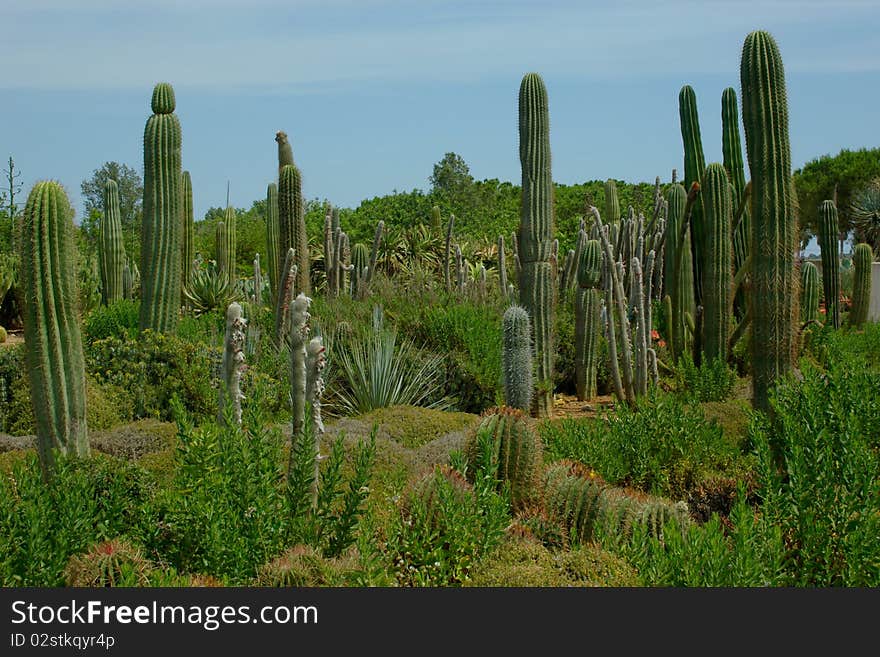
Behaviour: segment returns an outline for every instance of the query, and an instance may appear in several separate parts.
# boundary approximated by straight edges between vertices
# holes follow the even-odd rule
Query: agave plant
[[[232,301],[238,300],[239,296],[235,286],[230,280],[219,268],[215,260],[211,260],[192,270],[189,283],[184,289],[184,295],[191,305],[195,313],[199,314],[213,310],[225,310]]]
[[[333,394],[334,405],[348,415],[362,414],[374,409],[395,405],[407,405],[431,408],[447,408],[450,400],[439,396],[444,372],[442,355],[437,354],[421,355],[411,339],[400,339],[395,330],[385,327],[380,306],[375,306],[372,329],[359,332],[337,332],[333,339],[334,359],[341,383]]]
[[[870,244],[876,253],[880,248],[880,178],[876,178],[864,188],[855,194],[851,206],[851,215],[854,226],[862,236],[864,241]]]

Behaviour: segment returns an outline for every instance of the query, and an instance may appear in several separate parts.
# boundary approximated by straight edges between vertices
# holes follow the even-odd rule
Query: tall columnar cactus
[[[521,508],[539,496],[543,466],[543,445],[531,419],[522,410],[506,407],[487,409],[476,428],[467,436],[464,451],[469,466],[466,472],[468,480],[473,483],[476,473],[476,464],[483,455],[480,451],[480,439],[483,434],[489,434],[491,447],[490,461],[487,465],[496,470],[496,475],[499,485],[509,484],[512,505],[516,508]]]
[[[664,277],[667,293],[671,301],[671,320],[669,327],[668,343],[674,361],[689,348],[690,340],[687,332],[685,319],[687,315],[694,316],[695,312],[693,277],[689,231],[685,232],[681,244],[679,240],[685,216],[687,193],[681,184],[676,183],[670,186],[666,196],[668,207],[668,222],[666,226],[667,236],[665,240],[664,263]]]
[[[174,111],[175,107],[174,91],[170,84],[160,83],[154,87],[151,104],[154,114],[147,120],[144,136],[144,192],[141,261],[141,285],[140,330],[150,329],[164,333],[176,332],[181,298],[181,242],[182,224],[180,219],[181,189],[181,146],[182,140],[180,123]]]
[[[219,221],[215,227],[215,259],[218,271],[227,277],[229,276],[227,247],[228,249],[228,241],[226,233],[226,226],[225,221]]]
[[[618,222],[621,216],[618,193],[615,179],[607,179],[604,184],[604,207],[605,213],[604,215],[606,223],[611,224]]]
[[[499,286],[502,298],[506,298],[508,293],[508,284],[506,258],[504,239],[503,235],[499,235],[498,240],[498,260],[499,282]]]
[[[752,189],[750,301],[752,333],[753,403],[757,409],[770,411],[768,391],[777,378],[792,371],[796,361],[796,323],[799,317],[797,288],[799,283],[795,266],[795,256],[798,246],[798,229],[792,192],[791,161],[785,81],[782,59],[775,41],[766,31],[754,31],[745,38],[741,62],[741,75],[743,118]]]
[[[278,188],[279,230],[281,251],[285,253],[288,248],[294,248],[296,255],[296,262],[298,270],[295,291],[310,295],[310,261],[305,222],[305,207],[302,194],[302,183],[300,171],[295,165],[285,164],[281,169]]]
[[[703,284],[702,345],[706,359],[709,363],[718,358],[726,360],[732,320],[733,269],[731,237],[732,205],[728,176],[722,164],[713,162],[705,168],[701,186],[703,200],[704,224]]]
[[[228,206],[225,213],[225,236],[226,242],[225,255],[226,259],[225,264],[226,269],[230,282],[234,285],[237,279],[236,273],[237,247],[237,218],[235,208]]]
[[[218,422],[222,425],[226,424],[226,405],[231,403],[232,415],[231,420],[237,425],[241,425],[242,414],[241,403],[243,397],[240,386],[241,375],[245,367],[244,347],[246,336],[246,320],[242,315],[242,308],[236,301],[228,306],[226,314],[226,326],[224,342],[224,350],[221,369],[222,381],[219,387]]]
[[[123,298],[130,301],[133,297],[133,286],[134,282],[132,273],[128,263],[126,261],[123,266],[123,275],[122,280],[123,294]]]
[[[369,264],[369,253],[368,248],[365,244],[359,243],[352,248],[351,259],[352,269],[350,283],[350,293],[353,298],[362,298],[365,293],[365,279]]]
[[[852,304],[848,319],[848,325],[855,327],[859,327],[867,321],[870,302],[873,253],[870,244],[860,243],[855,246],[853,253],[853,266],[854,270]]]
[[[703,152],[695,92],[689,85],[685,85],[680,89],[679,100],[680,124],[684,150],[684,188],[689,189],[694,182],[700,182],[705,168],[705,158]],[[702,278],[702,255],[704,247],[703,242],[705,232],[701,202],[699,198],[693,206],[690,225],[695,304],[699,306],[702,302],[701,282]]]
[[[327,296],[335,296],[336,292],[336,276],[338,271],[337,260],[337,255],[335,251],[336,243],[334,239],[333,226],[333,207],[328,205],[325,215],[323,235],[323,262],[325,271],[326,291]]]
[[[45,478],[51,475],[54,460],[52,450],[58,448],[62,453],[83,456],[89,455],[89,444],[86,417],[85,368],[77,305],[76,261],[77,255],[72,213],[67,197],[61,185],[53,181],[43,181],[35,184],[28,197],[21,225],[21,283],[26,302],[22,313],[26,341],[25,362],[29,379],[31,402],[35,414],[38,451]]]
[[[746,185],[738,116],[736,92],[731,86],[722,91],[722,145],[723,163],[733,189],[732,198],[732,206],[735,210],[742,204],[742,214],[735,226],[733,234],[733,264],[735,273],[745,265],[749,253],[750,211],[749,204],[745,203]],[[738,318],[745,314],[745,300],[744,293],[742,289],[736,296],[734,302]]]
[[[803,262],[802,267],[801,306],[801,322],[805,323],[817,320],[818,315],[819,295],[819,277],[818,270],[814,264],[810,262]]]
[[[531,338],[531,321],[525,309],[517,305],[510,305],[503,315],[502,352],[502,369],[505,403],[509,407],[529,412],[534,392],[533,371],[533,356]]]
[[[278,155],[279,177],[281,171],[285,165],[294,165],[292,149],[288,139],[288,135],[283,131],[278,131],[276,134],[275,139],[278,146]]]
[[[520,303],[527,311],[532,321],[537,370],[537,380],[534,410],[538,417],[550,417],[553,403],[553,371],[554,355],[553,332],[556,286],[556,268],[551,262],[554,228],[553,185],[551,174],[551,160],[549,130],[549,113],[547,93],[542,77],[535,73],[528,73],[523,78],[519,93],[519,147],[522,175],[522,197],[518,247],[521,270],[519,283]]]
[[[596,240],[588,240],[581,252],[577,269],[578,288],[575,303],[575,386],[578,400],[592,399],[597,393],[597,351],[601,302],[599,288],[601,275],[601,244]]]
[[[100,226],[100,248],[99,253],[103,295],[105,305],[123,299],[123,270],[126,260],[122,234],[122,227],[117,183],[113,180],[106,180],[103,196],[103,207],[104,211]]]
[[[266,264],[268,271],[272,300],[277,298],[279,286],[279,280],[283,263],[281,261],[282,254],[279,230],[278,189],[276,183],[270,183],[267,188],[267,199],[266,218],[267,240]]]
[[[840,273],[838,247],[839,232],[837,207],[832,200],[825,200],[819,207],[819,232],[818,239],[821,251],[823,284],[826,312],[826,322],[835,328],[839,328],[841,323],[840,312]]]
[[[286,273],[279,280],[279,287],[275,300],[275,335],[279,344],[286,339],[289,313],[293,298],[293,292],[297,272],[296,257],[293,248],[288,248],[281,270]]]
[[[450,214],[446,235],[445,246],[444,273],[447,292],[451,292],[452,288],[451,267],[452,243],[455,215]]]
[[[186,287],[190,281],[192,272],[194,256],[194,217],[193,196],[191,178],[189,171],[182,171],[181,186],[182,201],[181,205],[182,239],[181,253],[182,269],[182,287]]]
[[[436,205],[432,207],[431,226],[434,231],[439,231],[442,226],[442,220],[440,207]]]
[[[259,253],[256,253],[253,265],[254,269],[253,282],[254,289],[253,300],[254,304],[258,307],[262,305],[262,293],[263,283],[262,272],[260,264],[260,258]]]

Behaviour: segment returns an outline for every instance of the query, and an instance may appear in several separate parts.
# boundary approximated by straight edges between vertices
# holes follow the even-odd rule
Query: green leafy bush
[[[122,299],[105,306],[100,306],[94,309],[86,318],[83,325],[83,342],[87,343],[108,338],[133,339],[137,336],[139,323],[139,313],[140,305],[138,301]]]
[[[684,352],[679,360],[676,372],[676,379],[677,387],[685,397],[701,402],[714,402],[727,400],[733,391],[737,379],[736,372],[730,368],[724,359],[718,358],[710,362],[702,362],[699,366],[695,365],[689,352]]]
[[[70,556],[84,551],[97,542],[136,533],[140,520],[140,510],[153,493],[147,473],[136,466],[113,458],[96,455],[86,460],[56,456],[56,471],[51,482],[44,482],[36,453],[30,453],[13,465],[10,474],[0,476],[0,582],[4,586],[64,586],[64,571]]]

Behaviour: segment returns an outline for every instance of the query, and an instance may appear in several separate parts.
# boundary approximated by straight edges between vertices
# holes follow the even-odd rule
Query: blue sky
[[[523,73],[536,70],[543,76],[549,93],[554,180],[567,184],[611,177],[631,181],[669,180],[672,168],[683,169],[677,98],[683,83],[696,89],[706,161],[720,161],[720,96],[727,85],[739,90],[739,57],[745,35],[756,28],[771,31],[780,46],[786,69],[794,168],[820,155],[880,144],[877,111],[880,99],[880,0],[647,2],[402,0],[86,0],[0,0],[0,116],[0,162],[13,155],[24,182],[22,201],[35,180],[50,178],[62,181],[81,216],[80,182],[106,161],[115,160],[142,170],[142,138],[154,82],[172,82],[183,131],[183,164],[192,174],[197,219],[210,207],[224,205],[229,180],[233,206],[246,207],[262,196],[277,172],[275,131],[286,130],[303,174],[305,196],[347,207],[394,190],[428,189],[432,166],[451,150],[464,157],[474,177],[518,181],[517,92]]]

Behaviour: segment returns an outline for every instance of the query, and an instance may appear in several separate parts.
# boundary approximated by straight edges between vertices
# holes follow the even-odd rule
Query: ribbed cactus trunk
[[[731,236],[732,206],[728,176],[722,164],[712,163],[705,168],[701,186],[703,205],[704,226],[703,283],[702,346],[706,361],[711,362],[719,358],[726,360],[732,320],[732,302],[733,270]]]
[[[556,266],[551,262],[554,228],[554,212],[549,129],[549,113],[547,92],[542,78],[536,72],[524,75],[519,92],[519,147],[522,175],[522,196],[518,248],[521,269],[519,281],[520,302],[530,315],[533,329],[533,341],[537,363],[537,382],[533,410],[538,417],[550,417],[553,404],[553,366],[554,358],[553,329],[556,287]]]
[[[181,127],[175,112],[175,98],[171,84],[159,83],[154,88],[151,104],[154,114],[147,120],[144,136],[144,193],[142,237],[140,330],[150,329],[164,333],[176,332],[180,305],[181,275],[181,239],[182,225],[180,220],[181,186]]]
[[[826,199],[819,207],[819,232],[818,239],[821,252],[823,285],[826,311],[826,322],[836,329],[841,326],[840,307],[840,272],[838,248],[839,225],[837,208],[834,202]]]
[[[860,243],[855,246],[853,253],[853,266],[854,270],[852,304],[848,319],[848,324],[853,327],[860,327],[867,321],[870,302],[873,253],[870,244]]]
[[[621,215],[620,210],[618,193],[616,185],[616,181],[612,179],[607,179],[604,184],[604,215],[606,223],[611,224],[617,223],[620,219]]]
[[[278,187],[279,231],[281,252],[285,252],[289,248],[294,248],[298,273],[295,286],[295,293],[303,292],[307,297],[310,293],[310,261],[305,223],[305,207],[302,194],[302,183],[300,171],[295,165],[285,164],[281,169]]]
[[[219,387],[218,422],[221,426],[226,424],[227,414],[227,404],[231,404],[232,420],[236,425],[241,425],[242,416],[241,401],[243,397],[240,386],[241,376],[245,366],[244,352],[246,321],[242,314],[242,308],[236,301],[228,306],[226,314],[226,326],[224,342],[224,350],[221,368],[222,383]]]
[[[743,202],[746,188],[737,104],[737,95],[733,88],[727,87],[722,94],[722,145],[723,163],[733,189],[732,197],[732,207],[735,211]],[[734,272],[738,272],[747,261],[749,250],[750,218],[750,208],[747,202],[743,207],[742,215],[733,233],[733,262]],[[737,317],[743,317],[745,313],[745,289],[740,289],[735,296],[734,305]]]
[[[103,215],[100,226],[100,246],[99,257],[103,296],[105,304],[110,304],[123,298],[123,270],[126,259],[123,242],[121,217],[117,182],[108,179],[105,184],[103,196]]]
[[[63,188],[57,182],[45,181],[35,184],[29,195],[22,220],[21,241],[21,283],[26,301],[23,312],[26,349],[25,362],[30,385],[31,402],[35,415],[38,453],[45,478],[50,478],[54,462],[52,450],[59,449],[62,453],[85,456],[90,452],[86,417],[85,368],[77,305],[76,258],[77,249],[70,205]]]
[[[818,316],[819,296],[819,277],[818,270],[814,264],[810,262],[803,262],[802,267],[801,304],[801,322],[805,323],[817,320]]]
[[[507,406],[529,412],[534,392],[533,371],[533,356],[531,340],[531,323],[527,311],[519,305],[510,305],[504,314],[502,324],[502,370],[505,402]]]
[[[278,156],[279,178],[281,171],[285,165],[294,165],[292,149],[288,139],[288,135],[283,131],[278,131],[275,138],[278,148]]]
[[[599,289],[601,274],[601,244],[596,240],[591,240],[586,242],[581,252],[577,268],[577,279],[578,285],[575,302],[575,386],[577,398],[581,401],[594,398],[597,393],[597,351],[599,331],[601,299]]]
[[[684,85],[680,91],[679,101],[680,124],[684,150],[684,188],[689,190],[694,182],[699,183],[703,176],[705,161],[702,145],[695,92],[689,85]],[[701,288],[703,241],[705,231],[701,201],[698,197],[692,210],[690,225],[691,251],[695,305],[702,305],[702,292]]]
[[[237,277],[236,269],[237,231],[237,219],[235,209],[227,206],[225,216],[225,238],[226,242],[225,249],[225,260],[224,264],[225,270],[231,283],[235,284]]]
[[[674,183],[667,192],[668,216],[664,255],[664,276],[670,301],[671,320],[669,324],[669,344],[672,354],[673,360],[677,360],[689,347],[690,343],[686,321],[686,315],[693,317],[695,312],[694,301],[693,274],[689,232],[685,232],[683,243],[679,242],[687,198],[687,194],[682,184]]]
[[[228,256],[227,254],[228,242],[226,234],[226,226],[225,221],[219,221],[215,227],[215,260],[217,264],[217,268],[224,276],[228,276]]]
[[[276,183],[270,183],[267,188],[267,213],[266,218],[267,240],[266,265],[268,270],[272,301],[277,298],[279,286],[279,279],[282,265],[281,258],[281,245],[279,231],[278,190]]]
[[[782,59],[775,41],[768,32],[754,31],[746,37],[742,53],[741,68],[743,118],[752,189],[751,272],[750,305],[752,316],[752,334],[753,404],[757,409],[770,411],[769,389],[778,378],[792,372],[796,361],[796,323],[799,317],[797,292],[799,282],[795,265],[795,255],[798,245],[798,230],[791,180],[791,160],[785,80]]]
[[[183,171],[181,179],[182,193],[182,246],[181,250],[182,266],[182,287],[188,286],[191,278],[194,256],[194,210],[191,177],[189,171]]]

